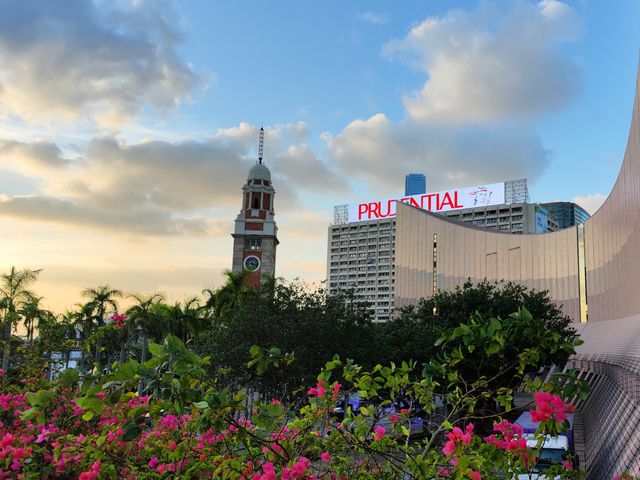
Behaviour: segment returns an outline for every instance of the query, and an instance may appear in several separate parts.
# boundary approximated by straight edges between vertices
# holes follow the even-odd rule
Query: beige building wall
[[[585,237],[589,320],[607,320],[628,317],[640,313],[640,129],[639,94],[637,88],[629,137],[623,163],[617,180],[611,193],[603,205],[585,224]]]
[[[474,283],[483,280],[509,280],[523,284],[532,289],[549,290],[552,298],[562,305],[562,310],[573,318],[579,319],[578,257],[577,228],[573,227],[557,232],[534,235],[515,235],[466,226],[459,223],[405,204],[399,204],[397,208],[396,239],[396,291],[395,305],[399,307],[416,303],[421,298],[431,296],[435,289],[449,290],[471,279]],[[434,286],[434,268],[436,272]]]

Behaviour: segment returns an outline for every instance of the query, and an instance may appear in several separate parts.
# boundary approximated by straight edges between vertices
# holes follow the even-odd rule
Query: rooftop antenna
[[[261,126],[259,134],[259,145],[258,154],[259,164],[262,164],[263,156],[264,136],[264,128]]]

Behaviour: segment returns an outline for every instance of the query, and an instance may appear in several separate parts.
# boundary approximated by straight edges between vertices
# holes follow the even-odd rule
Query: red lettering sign
[[[358,219],[361,220],[363,215],[368,212],[368,204],[360,204],[358,208]]]

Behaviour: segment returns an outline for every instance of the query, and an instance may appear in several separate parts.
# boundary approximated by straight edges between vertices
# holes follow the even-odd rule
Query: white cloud
[[[40,222],[50,222],[119,234],[156,235],[226,235],[241,204],[241,189],[250,168],[256,161],[257,128],[244,123],[235,127],[217,131],[206,140],[163,141],[151,139],[131,144],[114,137],[95,137],[73,158],[65,157],[57,145],[46,142],[27,143],[0,139],[0,171],[15,171],[38,183],[38,190],[18,195],[0,197],[0,215]],[[298,207],[297,194],[304,191],[327,192],[345,191],[346,183],[320,160],[306,144],[294,142],[307,134],[305,124],[298,123],[266,128],[265,162],[273,171],[277,211],[283,214]],[[209,218],[215,213],[229,220],[219,221]]]
[[[585,209],[588,213],[592,215],[601,207],[605,200],[606,200],[607,196],[599,193],[594,194],[590,194],[585,196],[576,196],[572,201],[580,206]]]
[[[396,125],[381,113],[366,120],[354,120],[337,136],[325,134],[324,138],[333,161],[346,175],[363,179],[381,194],[394,194],[400,190],[405,174],[411,172],[424,172],[427,177],[427,188],[432,191],[455,186],[472,185],[485,182],[524,178],[535,180],[549,164],[550,158],[538,137],[526,129],[514,127],[475,126],[471,127],[425,126],[411,121]]]
[[[16,117],[24,120],[51,123],[61,121],[72,122],[89,119],[104,127],[118,127],[140,112],[143,107],[149,105],[160,111],[175,109],[181,101],[188,96],[199,80],[192,67],[181,59],[176,50],[183,38],[180,18],[166,1],[105,2],[97,0],[73,0],[45,2],[34,0],[0,0],[0,103],[0,117]]]
[[[555,0],[544,0],[536,4],[520,0],[505,2],[482,2],[474,11],[454,10],[441,17],[429,18],[412,28],[405,38],[388,42],[383,49],[383,55],[388,58],[399,57],[414,68],[424,71],[428,77],[421,90],[405,97],[404,102],[408,114],[416,121],[441,124],[528,119],[565,105],[575,97],[580,88],[580,73],[574,62],[558,48],[561,44],[575,40],[580,36],[582,28],[580,17],[570,6]]]
[[[374,25],[382,25],[387,24],[390,20],[390,15],[387,13],[379,13],[371,11],[361,13],[357,15],[358,19],[367,23]]]
[[[0,139],[0,163],[7,167],[11,170],[16,172],[28,174],[41,169],[55,169],[65,166],[68,162],[56,144],[42,140],[37,140],[31,143]]]
[[[389,58],[396,57],[427,75],[422,91],[403,98],[407,117],[399,122],[393,122],[383,113],[350,122],[340,133],[323,135],[332,161],[346,176],[364,181],[380,194],[396,194],[400,189],[404,175],[409,172],[425,172],[429,190],[494,181],[525,178],[534,183],[550,164],[551,156],[532,126],[537,116],[567,104],[580,88],[580,74],[574,63],[561,49],[562,44],[580,37],[581,19],[571,7],[557,0],[543,0],[538,3],[517,0],[500,2],[483,1],[473,10],[453,10],[440,17],[427,18],[412,28],[404,39],[388,41],[381,54]]]

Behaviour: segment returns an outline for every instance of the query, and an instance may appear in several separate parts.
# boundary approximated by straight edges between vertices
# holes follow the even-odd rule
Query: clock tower
[[[275,192],[271,182],[271,175],[269,169],[263,164],[262,159],[264,129],[260,128],[259,155],[258,161],[249,171],[246,183],[242,188],[242,207],[235,221],[233,254],[232,272],[249,271],[246,281],[246,285],[251,288],[257,288],[260,284],[262,275],[275,276],[276,248],[278,244],[277,233],[277,228],[274,218],[274,198]]]

